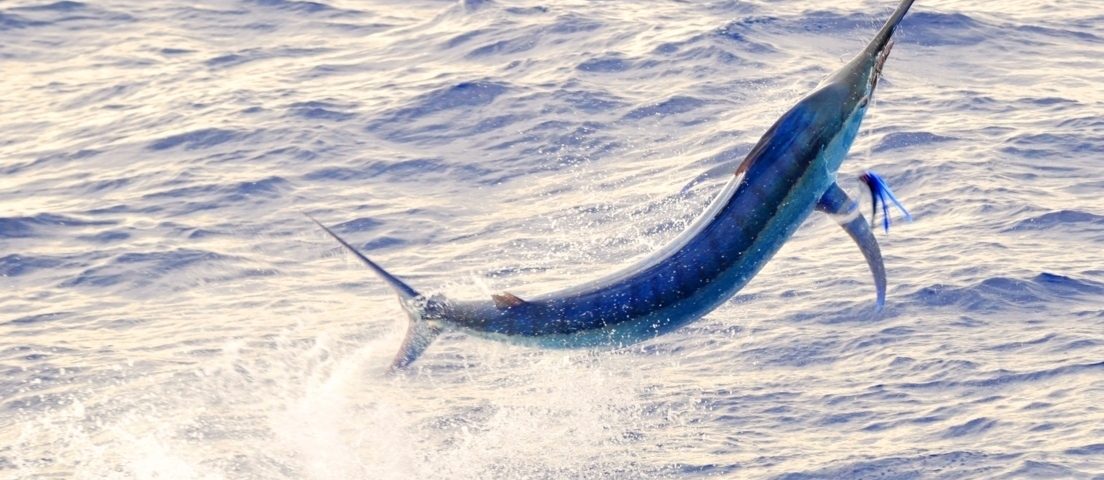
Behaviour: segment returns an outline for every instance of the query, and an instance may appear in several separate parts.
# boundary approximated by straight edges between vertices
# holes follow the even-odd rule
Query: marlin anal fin
[[[871,196],[873,212],[872,213],[871,225],[874,226],[877,218],[879,205],[881,206],[884,232],[888,233],[890,224],[889,203],[891,202],[903,213],[905,220],[912,221],[912,216],[894,194],[884,179],[872,171],[867,170],[859,178],[869,189]]]
[[[881,311],[885,304],[886,288],[886,277],[884,265],[878,244],[866,220],[859,210],[858,204],[852,200],[848,196],[837,184],[833,184],[822,197],[818,203],[816,209],[829,214],[836,220],[857,244],[862,252],[873,275],[875,283],[877,300],[876,310]]]
[[[526,302],[518,297],[508,292],[504,292],[500,294],[494,294],[491,296],[497,309],[503,310],[522,305]]]
[[[422,295],[397,277],[387,271],[359,251],[329,228],[308,214],[303,213],[356,257],[390,286],[399,297],[400,304],[407,315],[409,322],[407,332],[404,340],[390,367],[391,372],[407,366],[421,355],[441,332],[441,328],[427,322],[423,317],[426,310],[427,301]]]

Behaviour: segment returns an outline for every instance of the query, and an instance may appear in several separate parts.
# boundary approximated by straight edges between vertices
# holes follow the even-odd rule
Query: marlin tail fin
[[[404,282],[368,258],[330,229],[309,214],[303,213],[310,219],[360,260],[382,279],[395,291],[399,298],[400,304],[408,316],[409,324],[405,339],[390,368],[392,372],[406,367],[420,356],[440,333],[441,329],[425,321],[424,317],[426,301],[422,295]]]

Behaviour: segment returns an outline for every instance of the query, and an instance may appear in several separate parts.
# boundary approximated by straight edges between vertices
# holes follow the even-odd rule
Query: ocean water
[[[832,220],[815,214],[741,294],[700,321],[652,341],[616,351],[541,351],[450,334],[441,338],[405,376],[383,375],[403,335],[405,318],[388,289],[299,213],[311,212],[418,289],[470,299],[505,290],[524,297],[598,277],[666,244],[703,208],[774,119],[864,45],[895,6],[891,0],[646,2],[208,0],[203,2],[6,0],[0,3],[0,287],[0,478],[157,479],[537,479],[742,478],[819,479],[1104,478],[1104,12],[1099,0],[989,2],[918,0],[903,24],[872,109],[840,177],[843,188],[864,196],[855,177],[868,168],[884,176],[916,217],[879,236],[890,281],[887,309],[875,315],[873,282],[858,250]]]

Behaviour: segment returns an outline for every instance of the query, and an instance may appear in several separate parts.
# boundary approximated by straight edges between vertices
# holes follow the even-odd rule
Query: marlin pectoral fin
[[[506,309],[524,304],[526,302],[519,297],[507,292],[502,292],[504,293],[491,295],[496,307],[501,310]]]
[[[850,199],[844,191],[837,184],[833,184],[822,197],[818,203],[817,210],[830,214],[844,229],[858,245],[866,260],[874,278],[876,289],[877,300],[876,309],[880,312],[885,305],[886,285],[886,277],[884,265],[878,244],[866,220],[862,215],[856,202]]]

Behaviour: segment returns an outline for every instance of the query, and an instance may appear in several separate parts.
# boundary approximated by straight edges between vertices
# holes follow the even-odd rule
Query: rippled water
[[[1104,478],[1104,35],[1104,7],[1096,0],[993,2],[919,0],[906,20],[863,132],[840,174],[844,188],[860,193],[855,176],[870,167],[884,175],[917,218],[880,237],[890,281],[887,311],[873,315],[874,289],[859,251],[831,220],[815,215],[740,295],[699,322],[642,345],[616,352],[548,352],[452,335],[438,341],[407,376],[382,375],[405,329],[402,313],[385,287],[298,213],[310,211],[420,289],[473,299],[506,288],[523,297],[596,277],[663,245],[700,211],[775,117],[865,44],[893,7],[889,1],[562,2],[279,0],[179,2],[17,0],[0,2],[0,283],[8,294],[0,298],[0,477],[11,478]]]

